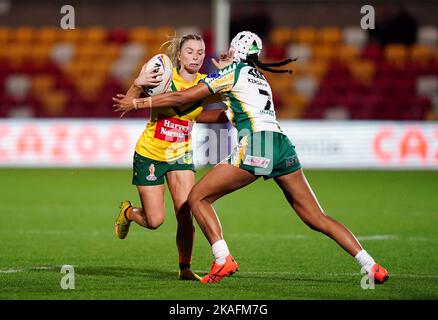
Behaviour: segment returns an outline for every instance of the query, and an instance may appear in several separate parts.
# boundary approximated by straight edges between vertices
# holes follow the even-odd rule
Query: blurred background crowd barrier
[[[435,122],[438,118],[438,22],[436,18],[438,3],[433,1],[385,2],[370,3],[375,10],[375,29],[363,30],[360,23],[363,16],[360,10],[364,4],[360,1],[236,1],[230,0],[230,37],[242,30],[254,31],[262,37],[264,45],[262,56],[263,61],[276,61],[286,58],[299,58],[292,64],[293,74],[265,74],[272,88],[277,116],[281,120],[381,120]],[[214,1],[164,1],[160,3],[149,1],[77,1],[70,3],[75,10],[75,29],[65,30],[60,27],[62,1],[18,1],[0,0],[0,108],[1,130],[5,139],[7,130],[20,131],[18,127],[11,129],[11,123],[40,118],[58,119],[78,118],[91,120],[117,118],[118,114],[113,114],[111,98],[117,93],[125,92],[144,63],[159,51],[161,46],[170,36],[197,33],[205,38],[207,54],[202,72],[207,73],[214,69],[209,58],[216,57],[214,19]],[[425,136],[428,140],[430,153],[434,150],[436,132],[428,128]],[[145,110],[129,114],[128,118],[146,119],[149,115]],[[422,140],[414,139],[414,148],[421,144]]]

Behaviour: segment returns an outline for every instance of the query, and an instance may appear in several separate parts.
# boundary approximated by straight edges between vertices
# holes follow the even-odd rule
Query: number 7
[[[261,89],[259,89],[259,92],[260,94],[268,97],[268,99],[265,107],[264,110],[270,110],[271,106],[272,102],[271,104],[270,96],[268,92],[268,91]]]

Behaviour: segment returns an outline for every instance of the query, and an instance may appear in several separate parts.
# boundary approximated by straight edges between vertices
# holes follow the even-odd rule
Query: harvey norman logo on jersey
[[[190,135],[191,129],[191,125],[189,121],[175,118],[168,118],[162,119],[157,121],[156,126],[155,133],[154,137],[158,139],[163,140],[169,142],[179,142],[188,141]]]

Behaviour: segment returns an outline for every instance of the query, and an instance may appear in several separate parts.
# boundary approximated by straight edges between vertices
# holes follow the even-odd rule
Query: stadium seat
[[[297,61],[292,64],[293,76],[297,76],[310,75],[318,79],[322,78],[326,73],[328,69],[329,64],[325,62],[321,61],[314,61],[306,63],[301,63],[300,59],[297,60],[299,61]]]
[[[62,30],[59,35],[59,41],[63,42],[74,43],[78,43],[81,39],[83,29],[78,28],[76,29],[72,29]]]
[[[54,44],[55,42],[59,41],[61,30],[58,30],[58,28],[52,27],[43,27],[36,30],[35,31],[35,42],[38,43]]]
[[[353,77],[353,78],[366,85],[370,85],[373,78],[376,70],[375,65],[372,61],[366,60],[361,60],[359,61],[352,61],[349,65],[350,73]]]
[[[438,28],[435,26],[432,25],[428,26],[420,26],[417,33],[417,40],[418,44],[422,45],[435,46],[438,44]]]
[[[285,50],[284,46],[282,46],[271,44],[267,44],[262,51],[261,55],[262,61],[265,61],[266,59],[274,61],[277,61],[285,59]]]
[[[153,31],[148,28],[144,27],[135,27],[137,28],[130,29],[128,33],[128,37],[131,42],[147,43],[152,40],[153,36]]]
[[[24,27],[20,27],[14,30],[13,34],[12,35],[12,40],[18,43],[29,43],[33,41],[35,37],[35,30],[31,27],[26,27],[28,26]]]
[[[274,74],[267,72],[263,74],[265,76],[273,91],[273,94],[276,95],[282,94],[285,92],[290,92],[292,89],[292,84],[294,80],[295,82],[296,77],[292,77],[291,75],[287,74]]]
[[[353,46],[349,45],[340,45],[337,51],[337,59],[340,61],[344,63],[348,63],[354,60],[357,60],[360,54],[360,53],[359,49]]]
[[[153,42],[157,42],[161,44],[167,41],[176,35],[176,29],[168,26],[164,26],[156,28],[155,28],[152,33],[152,37],[151,41]]]
[[[66,104],[68,100],[68,98],[66,94],[60,91],[55,91],[44,95],[40,97],[41,102],[42,106],[42,112],[44,116],[51,117],[59,117],[63,116],[66,108]]]
[[[307,62],[311,59],[312,55],[312,51],[310,46],[306,44],[302,43],[294,43],[296,44],[291,44],[286,47],[286,56],[293,59],[298,57],[298,63],[303,63]]]
[[[124,60],[133,60],[133,59],[137,61],[142,60],[142,59],[146,53],[146,49],[145,45],[138,43],[127,43],[121,47],[120,54],[120,58]]]
[[[294,39],[294,34],[292,28],[288,27],[274,27],[271,31],[269,35],[270,44],[271,43],[277,46],[286,46],[291,43]]]
[[[323,27],[319,30],[318,35],[319,44],[320,43],[326,45],[339,45],[342,40],[342,33],[340,28],[332,26],[333,27]]]
[[[367,35],[366,31],[356,26],[351,26],[344,28],[342,32],[344,44],[355,47],[359,49],[360,50],[364,47],[367,41]]]
[[[337,48],[331,45],[317,45],[313,47],[313,58],[317,61],[329,62],[335,59],[337,52]]]
[[[376,63],[376,75],[374,75],[378,78],[395,78],[399,76],[400,76],[400,70],[394,63],[386,61],[382,61],[378,63]]]
[[[413,45],[410,49],[410,60],[416,63],[423,64],[428,64],[433,58],[433,51],[431,47],[424,45]]]
[[[438,92],[438,77],[436,76],[421,76],[423,77],[418,77],[416,83],[416,91],[417,95],[431,97],[437,94]]]
[[[301,27],[296,29],[295,34],[295,40],[299,43],[305,43],[311,45],[317,42],[317,31],[315,28],[309,27]]]
[[[101,54],[102,57],[105,57],[105,59],[110,59],[108,60],[113,61],[119,57],[120,53],[121,47],[123,47],[123,43],[122,45],[118,43],[113,43],[105,45],[105,49]]]
[[[12,63],[19,61],[23,61],[26,57],[31,46],[29,44],[23,43],[15,43],[17,42],[9,44],[8,45],[2,48],[3,53],[4,57]]]
[[[55,80],[53,76],[48,74],[40,74],[42,75],[37,75],[32,78],[32,90],[33,94],[37,96],[46,94],[47,92],[52,91],[55,86]]]
[[[387,61],[393,62],[397,64],[399,64],[403,63],[407,60],[408,56],[408,52],[407,47],[403,45],[393,44],[389,44],[389,45],[385,47],[384,52],[385,57]]]
[[[94,43],[89,42],[91,43],[84,43],[80,45],[76,45],[75,52],[75,60],[91,60],[95,61],[95,60],[100,58],[101,56],[101,51],[102,53],[105,49],[105,45],[101,45]]]
[[[108,32],[107,42],[111,43],[125,44],[128,40],[128,31],[125,29],[120,29],[122,28],[118,29],[113,29]]]
[[[349,71],[348,64],[336,61],[337,62],[332,62],[329,66],[327,71],[325,75],[326,78],[337,80],[348,78],[351,78],[350,69]]]
[[[10,28],[6,27],[0,27],[0,44],[2,45],[10,41],[11,37],[11,32],[12,32]]]
[[[31,88],[31,80],[28,75],[24,74],[10,74],[5,80],[4,89],[5,87],[5,93],[13,98],[18,99],[24,99],[28,94]]]
[[[59,65],[62,67],[68,65],[72,60],[75,55],[75,47],[73,44],[69,43],[55,43],[51,48],[49,56],[50,56],[50,60]]]
[[[111,67],[110,71],[110,75],[115,79],[124,83],[127,81],[132,82],[133,77],[140,71],[138,68],[139,63],[136,61],[122,60],[118,59],[120,60],[115,61]]]
[[[44,64],[48,62],[51,49],[50,44],[41,44],[39,45],[30,47],[28,51],[28,57],[33,63],[38,64]]]
[[[335,107],[330,107],[324,110],[323,114],[323,118],[327,120],[345,120],[350,118],[350,114],[349,109],[343,106],[333,106]]]
[[[308,98],[302,95],[292,93],[286,91],[282,96],[283,105],[276,115],[280,118],[300,118],[307,106],[308,106],[309,100]]]
[[[425,118],[426,120],[431,121],[438,121],[438,111],[434,110],[430,110],[427,114]]]
[[[318,88],[318,81],[315,77],[310,75],[305,75],[307,76],[301,76],[295,77],[293,84],[293,88],[296,93],[304,96],[311,99],[315,94]]]
[[[362,58],[371,60],[375,62],[379,62],[382,58],[382,50],[380,46],[376,44],[369,44],[364,47],[362,51]]]
[[[83,41],[90,43],[99,43],[103,42],[107,39],[108,35],[108,30],[102,27],[89,27],[91,28],[86,28],[83,32]]]
[[[413,96],[409,99],[408,99],[406,104],[403,110],[401,110],[400,116],[401,120],[423,120],[430,109],[430,99],[426,97],[421,97]]]
[[[432,110],[438,111],[438,92],[429,97],[431,102],[431,106]]]
[[[434,48],[434,54],[433,52],[434,58],[434,62],[437,63],[438,63],[438,46]]]

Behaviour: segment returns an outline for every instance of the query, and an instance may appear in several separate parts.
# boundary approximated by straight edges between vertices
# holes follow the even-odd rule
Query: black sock
[[[131,222],[133,220],[131,220],[127,217],[126,213],[129,208],[131,208],[131,206],[129,207],[126,209],[125,208],[124,215],[127,221]]]
[[[190,264],[179,263],[179,269],[182,270],[186,269],[190,269],[191,264],[190,266]]]

